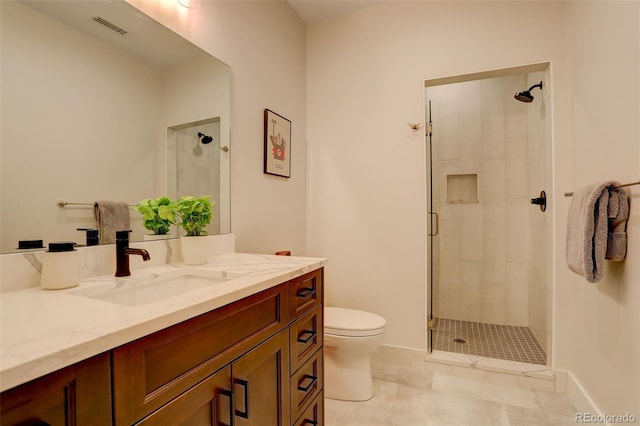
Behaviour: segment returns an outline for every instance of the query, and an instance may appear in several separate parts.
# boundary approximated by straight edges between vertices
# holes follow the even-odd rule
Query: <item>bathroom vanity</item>
[[[206,288],[200,288],[149,303],[123,298],[107,300],[95,291],[116,278],[99,277],[70,290],[50,292],[35,288],[2,294],[3,321],[2,364],[0,371],[2,388],[0,421],[2,425],[28,424],[157,425],[175,424],[250,425],[323,425],[323,259],[233,254],[211,257],[210,264],[195,268],[202,274],[228,277]],[[185,266],[164,265],[133,272],[131,283],[139,288],[165,275],[191,276],[194,271]],[[24,326],[26,337],[11,329],[29,317],[28,311],[38,327]],[[33,354],[20,361],[13,358],[22,351]],[[59,318],[46,316],[57,309]],[[83,317],[92,311],[94,317]]]

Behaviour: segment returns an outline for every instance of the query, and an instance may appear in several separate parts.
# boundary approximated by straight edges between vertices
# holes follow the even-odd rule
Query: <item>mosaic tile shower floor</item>
[[[436,318],[433,333],[433,350],[472,355],[476,356],[545,365],[547,361],[546,353],[528,327],[513,326],[490,324],[448,319]]]

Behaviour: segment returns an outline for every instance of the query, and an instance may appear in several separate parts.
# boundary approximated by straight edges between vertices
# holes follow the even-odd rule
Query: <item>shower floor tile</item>
[[[528,327],[488,324],[458,320],[436,318],[433,333],[433,350],[465,354],[489,358],[493,358],[535,364],[546,365],[547,361],[546,353]]]

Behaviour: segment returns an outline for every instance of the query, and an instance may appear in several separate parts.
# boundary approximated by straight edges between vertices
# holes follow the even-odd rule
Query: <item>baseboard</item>
[[[566,375],[561,372],[556,372],[544,366],[492,359],[436,351],[432,353],[387,345],[382,345],[372,356],[372,362],[378,371],[385,368],[400,367],[420,371],[438,371],[443,373],[462,376],[491,383],[511,385],[549,392],[566,393]]]
[[[576,413],[589,413],[595,415],[602,415],[603,413],[591,398],[586,390],[573,374],[569,371],[567,374],[567,395],[576,409]]]

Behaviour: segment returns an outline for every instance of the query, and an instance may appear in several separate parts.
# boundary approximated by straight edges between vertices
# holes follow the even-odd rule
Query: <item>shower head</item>
[[[530,91],[538,86],[541,90],[543,85],[543,84],[542,80],[541,82],[530,87],[528,90],[521,92],[516,93],[514,97],[517,100],[528,103],[532,102],[535,96],[531,95]]]
[[[200,132],[198,132],[198,136],[201,140],[202,144],[208,144],[212,142],[213,138],[214,137],[208,136]]]

